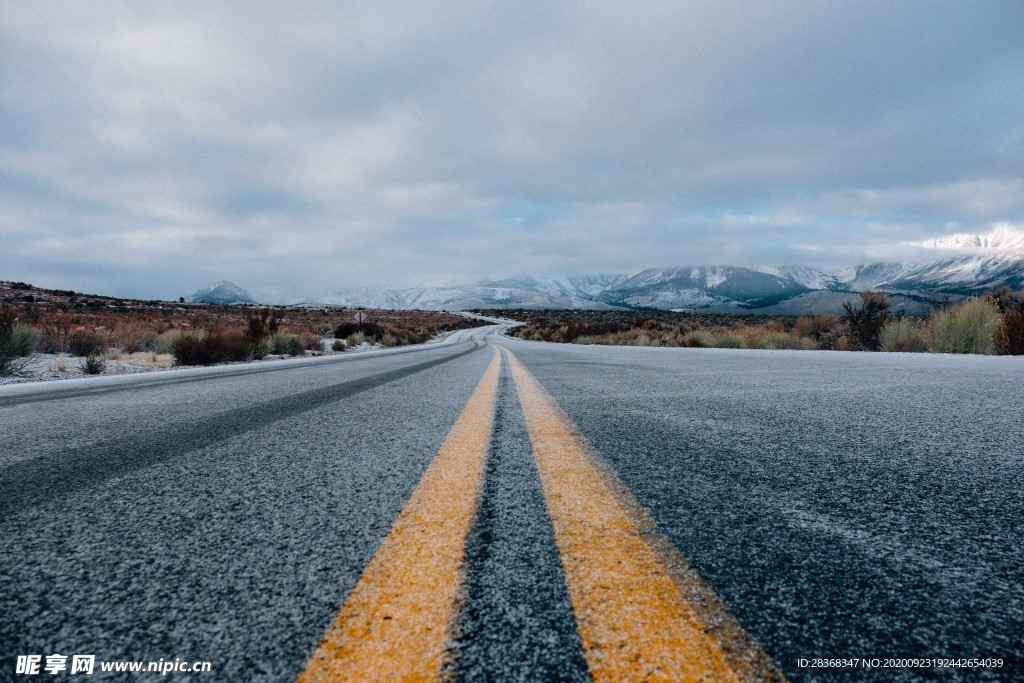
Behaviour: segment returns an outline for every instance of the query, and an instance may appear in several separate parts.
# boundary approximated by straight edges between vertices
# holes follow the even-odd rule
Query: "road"
[[[97,662],[210,662],[210,673],[93,673],[100,680],[308,681],[381,678],[390,670],[463,680],[621,680],[659,674],[669,681],[710,672],[711,680],[1024,680],[1024,401],[1024,364],[1013,358],[576,346],[517,341],[489,327],[457,333],[443,343],[388,352],[0,389],[0,680],[69,679],[72,655],[94,655]],[[18,656],[68,655],[67,671],[14,676]],[[941,666],[866,668],[876,658],[955,660]],[[957,667],[971,658],[1002,658],[1003,667]],[[812,668],[818,659],[846,660],[827,668]]]

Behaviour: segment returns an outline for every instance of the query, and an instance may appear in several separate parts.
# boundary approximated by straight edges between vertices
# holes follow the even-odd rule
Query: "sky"
[[[912,243],[953,233],[1024,225],[1024,2],[871,0],[494,2],[255,2],[40,1],[0,3],[0,279],[121,296],[174,299],[226,278],[252,291],[302,296],[361,286],[398,287],[519,275],[586,275],[685,265],[808,265],[823,268],[919,256]]]

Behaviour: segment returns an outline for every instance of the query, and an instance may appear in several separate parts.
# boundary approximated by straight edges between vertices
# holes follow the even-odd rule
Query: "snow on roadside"
[[[66,380],[92,376],[113,376],[192,367],[175,365],[173,354],[157,354],[150,352],[141,352],[129,354],[115,353],[103,355],[106,367],[97,375],[89,375],[84,369],[86,358],[67,354],[50,354],[38,353],[21,360],[20,370],[11,375],[0,376],[0,385]],[[246,362],[268,362],[315,356],[329,356],[356,353],[381,349],[383,345],[364,342],[356,347],[348,347],[343,351],[332,351],[329,344],[332,340],[328,339],[325,344],[327,350],[320,352],[308,352],[303,356],[270,355],[258,361],[241,361]],[[430,344],[441,340],[451,333],[443,333],[425,343]],[[225,365],[232,363],[219,363]]]

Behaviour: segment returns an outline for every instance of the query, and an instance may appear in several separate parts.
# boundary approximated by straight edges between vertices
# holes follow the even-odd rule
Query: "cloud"
[[[178,3],[144,6],[123,2],[7,4],[0,10],[0,264],[2,277],[121,294],[174,297],[221,279],[293,292],[366,284],[405,284],[486,275],[589,273],[708,262],[836,264],[872,259],[898,245],[954,231],[982,231],[998,221],[1024,221],[1024,121],[1023,10],[1018,2],[927,2],[832,4],[793,0],[773,3],[568,3],[408,2],[362,5],[343,3]]]

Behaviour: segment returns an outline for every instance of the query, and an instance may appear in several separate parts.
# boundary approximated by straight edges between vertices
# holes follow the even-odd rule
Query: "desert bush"
[[[813,316],[801,316],[795,321],[793,330],[797,335],[805,337],[810,336],[814,330]]]
[[[102,353],[105,350],[106,346],[100,337],[94,332],[84,329],[76,329],[70,334],[68,345],[69,350],[73,355],[85,357]]]
[[[1000,321],[998,309],[993,301],[987,298],[979,298],[964,303],[952,309],[936,313],[929,319],[929,325],[931,340],[931,350],[940,353],[991,354],[995,352],[995,340]]]
[[[420,327],[414,330],[405,330],[402,336],[406,344],[419,344],[427,342],[433,337],[433,333],[427,328]]]
[[[891,352],[926,352],[928,348],[928,343],[925,337],[925,333],[920,324],[909,318],[899,318],[888,321],[879,333],[880,350]]]
[[[169,331],[152,339],[150,343],[150,350],[156,354],[162,354],[173,353],[173,340],[182,333],[178,331]]]
[[[875,351],[880,348],[879,336],[881,331],[888,319],[888,302],[883,292],[860,292],[862,303],[860,307],[855,309],[850,301],[843,302],[843,307],[845,314],[845,320],[849,328],[851,342],[859,349]]]
[[[93,375],[99,375],[105,370],[107,364],[105,358],[99,354],[91,354],[82,359],[81,364],[81,368],[86,374]]]
[[[1024,355],[1024,306],[1020,309],[1009,309],[1004,314],[995,335],[995,342],[996,352],[1002,355]]]
[[[171,344],[176,365],[207,365],[222,362],[246,360],[251,357],[252,346],[246,333],[239,330],[213,331],[200,330],[195,332],[183,332],[173,336]]]
[[[303,344],[304,350],[319,351],[323,351],[325,347],[323,341],[318,335],[307,332],[304,332],[298,335],[299,341]]]
[[[357,331],[348,335],[345,340],[348,347],[354,347],[359,345],[366,341],[366,336],[362,331]]]
[[[728,332],[724,332],[715,335],[714,340],[714,346],[718,348],[726,348],[737,349],[746,348],[746,345],[742,336],[738,334]]]
[[[22,324],[15,324],[9,330],[7,341],[9,352],[18,357],[24,357],[29,356],[35,352],[40,340],[40,333],[31,326]]]
[[[769,329],[763,334],[755,338],[755,343],[750,346],[754,348],[773,350],[801,348],[798,342],[783,332],[777,330]]]
[[[346,345],[344,341],[340,339],[335,339],[332,343],[332,351],[345,351]]]
[[[179,332],[173,335],[170,340],[171,350],[177,365],[204,365],[218,362],[210,357],[208,341],[209,334],[203,331],[195,332]]]
[[[112,332],[111,339],[112,345],[127,353],[132,353],[150,348],[152,343],[156,336],[152,331],[136,323],[126,323],[115,326]]]
[[[831,315],[814,315],[812,316],[801,316],[794,322],[793,331],[797,336],[811,339],[819,343],[829,335],[838,323],[838,317]]]
[[[11,341],[12,332],[16,326],[17,315],[11,308],[3,307],[0,311],[0,375],[14,374],[20,370],[22,365],[21,356],[15,352],[14,345]]]
[[[342,339],[347,337],[359,331],[360,327],[359,325],[353,322],[345,322],[337,325],[335,328],[333,333],[335,338]]]
[[[682,346],[697,348],[707,348],[715,346],[715,340],[712,334],[703,329],[698,330],[693,330],[684,335],[681,341]]]
[[[255,360],[261,360],[273,352],[273,340],[268,337],[253,341],[247,337],[249,344],[251,358]]]
[[[273,309],[265,308],[254,313],[248,316],[246,326],[246,334],[252,344],[255,346],[265,338],[274,335],[278,330],[282,319]]]
[[[223,361],[242,361],[250,359],[253,353],[253,345],[245,332],[238,329],[211,331],[209,338],[212,345],[220,355]]]
[[[353,322],[345,322],[337,325],[334,331],[335,338],[346,338],[353,334],[359,333],[363,333],[365,337],[380,337],[386,332],[378,323],[372,322],[364,322],[360,324]]]
[[[71,328],[66,324],[59,322],[55,322],[43,326],[41,340],[38,348],[45,353],[62,353],[68,351]]]
[[[271,336],[273,353],[283,355],[298,356],[304,354],[306,348],[302,341],[295,335],[286,331],[279,330]]]
[[[381,345],[385,347],[393,347],[398,345],[398,339],[395,335],[390,332],[385,332],[380,339]]]

